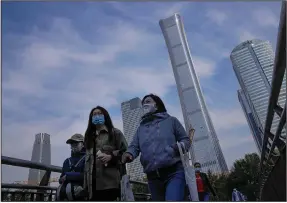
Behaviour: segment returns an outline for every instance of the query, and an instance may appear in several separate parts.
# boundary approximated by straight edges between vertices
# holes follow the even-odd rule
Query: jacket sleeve
[[[69,181],[83,181],[84,177],[84,173],[82,172],[66,172],[66,180]]]
[[[65,172],[67,182],[68,181],[75,181],[80,182],[84,180],[84,171],[85,163],[85,159],[86,158],[82,157],[83,158],[80,162],[76,168],[73,169],[77,172],[72,171],[74,172],[69,171]]]
[[[185,130],[177,118],[173,117],[173,123],[174,131],[177,143],[178,142],[184,144],[186,151],[190,150],[191,142]],[[175,143],[172,147],[174,148],[175,152],[179,154],[179,150],[177,144]]]
[[[207,186],[210,191],[213,195],[214,196],[216,196],[216,194],[214,190],[214,189],[210,183],[208,178],[207,175],[208,174],[202,173],[203,174],[206,181]]]
[[[132,141],[128,147],[127,152],[131,154],[133,157],[133,159],[136,159],[139,155],[140,151],[139,138],[139,129],[141,128],[138,128],[136,134],[134,136]]]
[[[121,158],[122,154],[126,151],[128,146],[125,138],[123,134],[120,130],[116,129],[114,129],[115,131],[115,135],[117,138],[117,144],[116,142],[117,149],[113,151],[112,150],[111,156],[112,154],[112,158],[111,163],[119,163],[117,162],[121,160]]]
[[[65,173],[69,171],[69,163],[67,158],[63,163],[62,170],[62,172],[59,179],[59,183],[62,184],[61,178],[65,175]]]

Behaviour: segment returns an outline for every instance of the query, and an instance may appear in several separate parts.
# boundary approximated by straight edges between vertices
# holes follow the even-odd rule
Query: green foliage
[[[236,188],[240,191],[245,195],[247,196],[249,202],[250,201],[256,201],[259,191],[259,177],[260,171],[259,167],[260,163],[260,159],[258,155],[255,153],[251,153],[253,154],[246,154],[244,158],[236,161],[235,162],[229,176],[228,184],[229,192],[232,192],[232,188]]]
[[[207,174],[209,178],[211,184],[214,188],[217,194],[217,201],[231,201],[231,195],[234,187],[248,197],[248,201],[256,201],[258,196],[259,188],[259,172],[260,157],[255,153],[251,154],[246,154],[244,158],[235,161],[232,168],[230,172],[225,174],[213,174],[210,172]]]
[[[228,174],[213,174],[210,172],[207,173],[208,177],[211,184],[214,189],[217,196],[216,198],[212,196],[211,197],[211,201],[229,201],[228,194],[226,186],[226,183],[228,178]]]

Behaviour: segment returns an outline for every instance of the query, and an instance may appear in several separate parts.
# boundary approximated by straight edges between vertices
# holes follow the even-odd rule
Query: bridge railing
[[[51,172],[55,172],[60,173],[62,172],[62,168],[58,166],[44,164],[26,160],[9,157],[5,156],[1,156],[1,160],[2,164],[7,165],[42,170],[46,171],[39,184],[38,185],[32,184],[15,184],[1,183],[1,200],[4,201],[55,201],[55,198],[57,187],[53,187],[49,186],[49,182],[51,174]],[[134,193],[135,199],[138,201],[146,201],[150,200],[150,194],[146,193]],[[148,191],[147,183],[143,182],[135,181],[130,180],[132,186],[140,186],[145,187],[146,191]]]
[[[281,11],[280,22],[278,32],[276,52],[272,81],[271,90],[265,125],[263,144],[262,150],[260,167],[261,173],[260,197],[262,197],[264,188],[266,186],[266,182],[274,180],[274,179],[270,177],[275,165],[280,162],[282,164],[282,158],[286,157],[286,116],[286,97],[285,100],[285,106],[280,106],[278,102],[279,97],[284,77],[284,73],[286,76],[286,3],[287,2],[283,1]],[[277,183],[267,183],[281,188],[284,183],[286,188],[286,166],[284,172],[284,166],[280,175],[283,182],[281,184]],[[279,117],[279,122],[275,135],[271,131],[273,120],[275,115]],[[273,200],[277,201],[276,200],[275,196]],[[285,195],[285,201],[286,199],[286,193]]]

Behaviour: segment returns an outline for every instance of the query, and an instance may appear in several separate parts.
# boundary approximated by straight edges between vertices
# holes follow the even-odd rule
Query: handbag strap
[[[69,163],[71,171],[71,172],[75,172],[74,169],[74,168],[78,166],[82,160],[87,156],[85,155],[83,156],[82,156],[74,166],[73,166],[69,157],[68,161],[69,159]]]

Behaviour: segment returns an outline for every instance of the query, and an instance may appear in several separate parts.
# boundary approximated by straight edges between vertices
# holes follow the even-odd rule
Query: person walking
[[[206,173],[201,172],[201,165],[199,162],[195,162],[197,163],[194,163],[195,172],[196,176],[196,181],[197,185],[198,195],[199,201],[209,201],[210,193],[211,192],[215,198],[216,196],[216,194],[213,188],[210,183]]]
[[[177,143],[178,142],[184,145],[187,150],[189,149],[191,144],[188,136],[178,119],[169,115],[162,100],[157,96],[153,94],[148,94],[142,100],[143,110],[144,114],[135,135],[126,152],[122,157],[122,162],[124,163],[133,161],[141,154],[140,160],[148,179],[148,183],[152,198],[152,201],[183,201],[185,198],[185,187],[186,183],[183,165],[182,165],[178,148]]]
[[[85,150],[83,142],[84,142],[84,136],[80,134],[75,134],[65,142],[71,146],[71,157],[66,159],[63,164],[62,171],[59,180],[60,185],[57,191],[57,200],[62,201],[66,200],[73,201],[82,201],[85,197],[85,193],[83,189],[84,174],[85,158]]]
[[[91,110],[85,136],[86,158],[85,163],[84,186],[88,193],[88,200],[93,201],[115,201],[120,194],[121,163],[120,163],[122,154],[126,151],[127,147],[126,141],[121,131],[114,127],[108,111],[102,107],[98,106]]]

